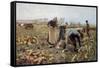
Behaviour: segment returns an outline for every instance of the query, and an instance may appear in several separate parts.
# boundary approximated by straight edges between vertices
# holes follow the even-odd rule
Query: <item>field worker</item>
[[[57,41],[56,48],[58,48],[63,47],[65,50],[66,44],[66,29],[68,25],[68,23],[62,22],[64,23],[60,24],[59,29],[59,36]]]
[[[76,31],[78,30],[76,29],[71,28],[73,29],[67,29],[66,32],[67,39],[67,43],[71,43],[75,48],[74,47],[74,51],[77,51],[77,44],[78,42],[78,46],[81,47],[81,43],[80,32]]]
[[[59,29],[60,33],[59,31],[59,36],[58,41],[63,40],[65,40],[65,37],[66,29],[68,25],[68,23],[64,23],[64,22],[60,25]]]
[[[88,37],[90,37],[89,30],[90,26],[89,25],[88,20],[86,20],[86,33]]]
[[[47,42],[51,45],[55,45],[57,41],[57,17],[55,17],[55,19],[54,17],[52,21],[51,19],[48,23],[49,30]]]

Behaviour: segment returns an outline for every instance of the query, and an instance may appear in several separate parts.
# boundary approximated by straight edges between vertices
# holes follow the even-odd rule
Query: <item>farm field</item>
[[[49,45],[47,41],[48,33],[48,28],[47,24],[40,24],[32,23],[33,27],[33,28],[26,29],[22,26],[17,26],[16,29],[16,64],[19,65],[29,65],[33,64],[31,65],[41,64],[45,64],[60,63],[76,62],[85,61],[95,61],[96,59],[96,44],[97,46],[96,41],[96,27],[94,27],[94,30],[90,30],[90,38],[89,38],[85,35],[83,39],[81,41],[82,45],[83,46],[79,48],[78,51],[79,52],[74,52],[73,50],[73,46],[68,45],[69,49],[65,50],[67,49],[57,49],[53,47],[52,48],[48,47],[50,46],[50,43]]]

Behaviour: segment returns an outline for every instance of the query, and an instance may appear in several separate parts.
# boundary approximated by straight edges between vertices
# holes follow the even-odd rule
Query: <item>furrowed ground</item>
[[[47,64],[58,63],[73,62],[88,61],[92,61],[96,60],[96,27],[95,30],[91,30],[90,32],[91,36],[90,39],[85,35],[86,36],[82,39],[84,40],[81,40],[82,45],[81,49],[80,47],[78,53],[70,50],[73,49],[73,48],[74,47],[70,46],[71,49],[67,50],[67,51],[63,49],[50,48],[48,42],[47,44],[48,29],[47,24],[32,24],[35,26],[31,29],[26,29],[23,27],[16,27],[16,61],[17,65],[25,65],[34,64],[32,65],[37,64]]]

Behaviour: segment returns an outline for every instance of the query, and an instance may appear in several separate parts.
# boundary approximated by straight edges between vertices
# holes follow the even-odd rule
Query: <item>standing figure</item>
[[[89,30],[90,27],[87,19],[86,22],[86,33],[89,38],[90,38],[90,33],[89,35],[90,28]]]
[[[56,48],[59,48],[57,49],[61,48],[65,49],[66,47],[66,36],[65,38],[66,32],[66,25],[62,25],[64,26],[60,26],[59,29],[59,36],[56,44]]]
[[[47,42],[51,45],[55,45],[57,41],[57,17],[53,18],[55,19],[49,21],[48,24],[49,29]]]

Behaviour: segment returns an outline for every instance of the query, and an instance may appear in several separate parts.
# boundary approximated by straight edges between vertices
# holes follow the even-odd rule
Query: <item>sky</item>
[[[16,12],[16,16],[17,20],[31,20],[43,18],[48,18],[50,20],[54,18],[55,17],[57,17],[59,20],[59,18],[63,18],[64,20],[64,22],[77,22],[84,23],[86,19],[87,20],[92,24],[95,24],[96,22],[96,8],[94,7],[86,7],[72,6],[66,6],[52,5],[37,4],[20,3],[17,3]]]

